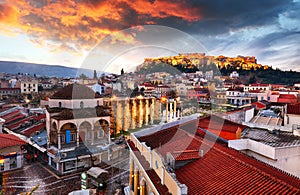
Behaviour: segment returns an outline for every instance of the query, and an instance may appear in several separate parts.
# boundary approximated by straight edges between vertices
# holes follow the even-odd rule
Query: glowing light
[[[161,102],[166,102],[167,100],[168,99],[164,96],[162,97],[161,98]]]
[[[139,99],[143,99],[143,97],[144,96],[140,95],[135,98]]]

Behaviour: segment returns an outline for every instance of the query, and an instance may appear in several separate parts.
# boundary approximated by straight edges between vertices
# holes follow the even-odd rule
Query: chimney
[[[204,152],[201,148],[199,151],[199,156],[202,157],[204,156]]]

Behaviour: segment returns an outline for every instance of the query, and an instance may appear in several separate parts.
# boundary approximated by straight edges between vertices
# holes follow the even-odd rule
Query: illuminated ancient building
[[[104,100],[104,104],[110,107],[112,112],[111,123],[112,124],[111,129],[113,129],[115,134],[119,134],[122,130],[127,131],[130,129],[142,128],[140,127],[154,124],[154,121],[160,121],[161,111],[161,101],[153,97],[145,97],[139,96],[135,98],[121,97],[116,97],[108,98]]]

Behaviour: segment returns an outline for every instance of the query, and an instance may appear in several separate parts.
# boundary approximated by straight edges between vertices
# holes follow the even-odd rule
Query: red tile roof
[[[248,86],[255,86],[259,87],[262,86],[266,87],[270,85],[268,84],[264,84],[254,83],[256,84],[251,84]]]
[[[172,155],[176,161],[180,161],[191,160],[198,159],[200,158],[199,151],[200,150],[184,150],[186,151],[181,151],[171,152]]]
[[[27,117],[23,119],[22,119],[10,124],[11,125],[7,125],[7,129],[8,127],[11,131],[12,130],[19,127],[20,125],[30,121],[31,119],[35,119],[35,120],[39,121],[46,118],[46,114],[41,114],[39,115],[35,116],[37,115],[35,115]]]
[[[19,110],[18,110],[11,112],[0,117],[6,120],[7,119],[14,116],[15,115],[19,113]]]
[[[287,114],[298,114],[299,116],[300,112],[300,104],[295,104],[293,105],[287,105]]]
[[[6,148],[8,147],[22,145],[27,144],[27,143],[14,135],[10,134],[0,134],[0,149]]]
[[[230,88],[226,90],[229,91],[234,91],[243,92],[244,91],[243,88]]]
[[[66,86],[62,88],[52,95],[54,96],[50,97],[53,99],[89,99],[93,99],[98,96],[96,94],[91,88],[90,88],[84,85],[83,85],[75,83]]]
[[[283,99],[296,99],[296,96],[293,94],[280,94],[278,98]]]
[[[263,93],[265,91],[261,90],[250,90],[247,92],[252,93]]]
[[[261,109],[266,108],[266,105],[260,102],[253,102],[252,105],[256,106],[257,109]]]
[[[147,145],[161,153],[165,159],[166,152],[199,150],[200,149],[204,151],[204,156],[189,163],[181,167],[175,171],[176,179],[181,183],[187,185],[188,189],[188,194],[194,195],[203,194],[285,194],[300,194],[300,179],[285,173],[275,168],[263,163],[237,151],[196,136],[194,136],[176,127],[172,127],[152,134],[138,138],[142,142],[146,142]],[[138,154],[140,152],[134,152]]]
[[[40,123],[40,124],[33,126],[29,128],[22,132],[22,134],[26,136],[30,136],[31,135],[37,131],[40,131],[45,128],[46,124],[44,123]]]
[[[242,130],[246,128],[246,126],[224,119],[214,115],[205,117],[199,119],[199,123],[198,127],[210,131],[212,130],[221,131],[236,132],[239,128]]]
[[[6,119],[5,124],[7,124],[7,125],[11,123],[12,122],[16,121],[25,117],[26,116],[22,113],[17,113],[19,114],[13,116],[13,117],[8,118],[10,119]]]

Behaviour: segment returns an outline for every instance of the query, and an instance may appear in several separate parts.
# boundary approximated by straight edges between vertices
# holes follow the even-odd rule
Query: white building
[[[231,78],[239,78],[239,73],[237,71],[233,71],[230,75]]]
[[[26,81],[21,81],[21,93],[27,94],[32,93],[37,93],[38,91],[38,81],[36,80],[24,80]]]
[[[88,85],[88,87],[90,87],[95,93],[104,94],[106,89],[106,86],[105,85],[96,83],[97,84]]]
[[[250,156],[251,156],[270,165],[274,166],[284,171],[296,176],[300,178],[300,168],[299,164],[300,160],[300,137],[294,135],[290,132],[276,131],[271,131],[259,129],[249,129],[243,136],[242,134],[243,139],[237,140],[230,140],[228,146],[235,149],[243,152]]]
[[[1,141],[0,150],[0,172],[8,171],[20,168],[22,168],[24,163],[24,159],[23,154],[24,156],[24,151],[21,147],[27,144],[27,143],[16,136],[11,134],[4,134],[0,133],[0,143]]]
[[[271,85],[269,84],[251,84],[247,86],[244,86],[244,91],[247,91],[260,90],[268,91],[271,90]]]
[[[49,157],[48,164],[59,173],[62,174],[73,172],[85,168],[90,167],[110,157],[109,153],[110,135],[110,112],[108,108],[103,105],[103,98],[98,98],[94,91],[84,85],[76,84],[72,84],[63,88],[52,96],[49,100],[49,106],[47,106],[46,117],[46,126],[48,139],[47,148],[47,153]]]

